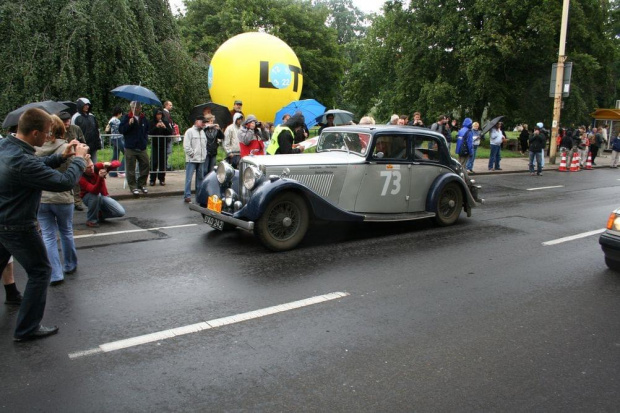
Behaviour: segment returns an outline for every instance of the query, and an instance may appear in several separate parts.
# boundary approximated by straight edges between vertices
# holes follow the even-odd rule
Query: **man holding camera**
[[[95,164],[90,160],[88,160],[84,173],[79,182],[81,190],[80,195],[88,209],[86,225],[89,227],[99,227],[99,222],[108,218],[113,218],[125,216],[125,210],[117,201],[110,197],[107,189],[105,180],[110,170],[114,170],[120,166],[120,161],[115,161]]]
[[[28,280],[17,317],[14,340],[19,342],[32,339],[43,338],[58,332],[58,327],[45,327],[40,324],[44,314],[47,290],[51,277],[51,268],[44,243],[38,230],[37,217],[42,190],[57,192],[64,192],[72,189],[82,173],[88,153],[88,146],[75,141],[71,141],[63,153],[42,157],[35,156],[35,146],[42,146],[50,135],[52,121],[47,112],[34,108],[26,111],[20,117],[16,135],[10,135],[0,141],[0,272],[4,270],[12,254],[27,272]],[[75,155],[65,173],[54,169],[64,163],[71,155]]]

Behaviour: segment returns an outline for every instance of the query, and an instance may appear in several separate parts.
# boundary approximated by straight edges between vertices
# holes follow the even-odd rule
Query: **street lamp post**
[[[556,164],[556,145],[554,141],[558,133],[560,118],[562,102],[564,68],[564,64],[566,60],[565,49],[567,30],[569,8],[570,0],[563,0],[563,6],[559,47],[558,61],[556,75],[556,81],[554,95],[554,103],[552,129],[550,139],[550,164]]]

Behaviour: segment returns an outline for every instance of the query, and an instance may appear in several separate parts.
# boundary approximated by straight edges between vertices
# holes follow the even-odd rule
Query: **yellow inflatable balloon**
[[[274,36],[265,33],[249,32],[232,37],[220,46],[213,56],[208,74],[208,85],[212,101],[225,106],[231,109],[235,100],[241,100],[243,104],[242,110],[245,115],[253,114],[261,121],[273,121],[277,111],[292,101],[300,98],[303,82],[303,75],[300,63],[294,52],[285,42]]]

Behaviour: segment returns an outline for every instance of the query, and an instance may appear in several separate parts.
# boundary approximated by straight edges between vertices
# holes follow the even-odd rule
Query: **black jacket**
[[[546,135],[541,130],[538,134],[534,133],[530,135],[529,140],[529,150],[534,153],[542,151],[545,147],[546,139]]]
[[[76,102],[77,110],[79,114],[75,119],[74,123],[82,130],[85,140],[91,151],[95,151],[102,148],[99,129],[98,122],[94,115],[92,115],[92,105],[90,105],[88,113],[83,113],[82,110],[86,103],[81,98]]]
[[[38,209],[40,203],[42,190],[57,192],[71,191],[79,180],[85,167],[85,159],[74,157],[64,174],[55,169],[65,162],[61,154],[56,154],[45,157],[36,157],[34,147],[12,135],[0,140],[0,226],[14,227],[12,231],[24,230],[36,226]]]
[[[286,154],[299,153],[302,151],[297,148],[293,149],[292,146],[294,142],[295,137],[291,135],[291,133],[284,129],[278,136],[278,148],[275,154]],[[294,131],[296,128],[304,126],[304,119],[303,115],[296,114],[291,117],[284,125]]]
[[[206,146],[208,156],[216,156],[220,142],[224,140],[224,136],[223,132],[219,129],[214,127],[204,128],[205,135],[207,140]]]

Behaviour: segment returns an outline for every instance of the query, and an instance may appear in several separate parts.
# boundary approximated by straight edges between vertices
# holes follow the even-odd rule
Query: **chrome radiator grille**
[[[314,191],[314,192],[323,197],[327,197],[330,191],[334,176],[334,173],[323,173],[319,174],[292,174],[286,177],[295,180],[305,185]]]

